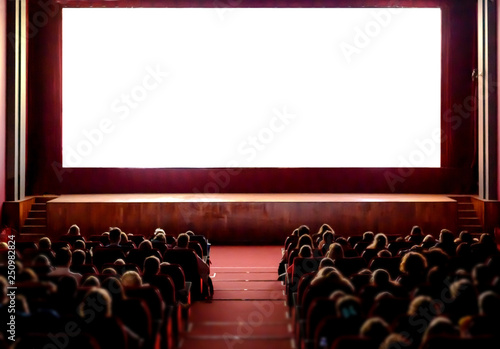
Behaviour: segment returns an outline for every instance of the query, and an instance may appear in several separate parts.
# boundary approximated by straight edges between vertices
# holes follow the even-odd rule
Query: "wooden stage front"
[[[56,238],[65,233],[70,225],[79,224],[83,235],[99,234],[108,230],[110,226],[117,226],[127,233],[150,235],[158,227],[163,228],[167,233],[176,235],[187,230],[206,235],[211,242],[219,244],[282,244],[286,236],[301,224],[307,224],[314,233],[324,223],[329,223],[338,235],[358,235],[368,230],[390,234],[407,234],[413,225],[420,225],[425,233],[437,236],[443,227],[455,232],[457,225],[457,201],[445,195],[371,194],[105,194],[93,195],[63,195],[47,203],[47,229],[49,236]]]

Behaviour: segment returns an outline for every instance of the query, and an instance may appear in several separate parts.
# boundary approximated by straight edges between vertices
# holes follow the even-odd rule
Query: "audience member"
[[[142,280],[140,275],[135,271],[127,271],[122,275],[121,280],[123,287],[129,287],[134,288],[141,287],[142,285]]]
[[[201,277],[206,285],[211,285],[211,281],[209,281],[209,278],[210,268],[195,252],[195,254],[197,258],[198,267],[198,271]],[[185,249],[188,248],[190,239],[189,235],[185,233],[180,233],[177,239],[177,246],[173,248]]]
[[[48,273],[48,277],[67,276],[73,276],[79,283],[82,277],[82,274],[71,272],[70,268],[72,261],[72,252],[67,248],[62,248],[57,251],[54,264],[55,268],[54,270]]]
[[[108,247],[119,247],[121,246],[120,243],[122,235],[122,231],[117,227],[111,227],[109,233],[109,238],[110,242],[108,245]]]
[[[78,225],[74,224],[72,225],[71,225],[67,232],[67,235],[72,236],[81,236],[80,229]]]
[[[398,283],[402,286],[409,292],[419,285],[425,282],[426,277],[427,273],[427,263],[426,259],[422,254],[415,252],[409,252],[403,256],[400,267],[401,274],[397,280]]]

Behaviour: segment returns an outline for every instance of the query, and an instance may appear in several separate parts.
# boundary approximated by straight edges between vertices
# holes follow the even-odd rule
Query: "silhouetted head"
[[[305,245],[301,247],[299,251],[299,256],[305,258],[312,257],[312,250],[310,246],[306,245]]]
[[[422,229],[418,225],[414,225],[411,230],[410,235],[423,235]]]
[[[379,317],[371,317],[366,320],[363,324],[360,329],[360,335],[366,338],[372,339],[374,341],[379,344],[389,335],[390,331],[390,327],[385,320]]]
[[[72,254],[71,250],[65,247],[60,249],[56,252],[55,262],[53,263],[57,266],[65,267],[69,267],[71,265],[72,259]]]
[[[141,287],[142,285],[142,280],[140,275],[135,271],[127,271],[122,275],[121,280],[123,286],[126,287]]]
[[[107,318],[112,316],[112,300],[109,292],[101,288],[95,287],[88,291],[84,297],[82,302],[79,306],[79,316],[86,320],[90,319],[90,315],[92,315],[92,319],[98,319]],[[99,308],[95,307],[95,303],[99,305]]]
[[[84,264],[86,259],[86,255],[84,251],[77,249],[78,250],[74,250],[72,256],[72,265],[75,266],[80,266]]]
[[[181,234],[180,233],[177,239],[177,246],[181,248],[187,248],[189,244],[190,238],[190,237],[188,234],[184,233]]]
[[[411,274],[419,274],[425,272],[427,267],[427,261],[425,257],[421,254],[416,252],[409,252],[403,256],[400,266],[400,271],[404,273]]]
[[[39,249],[50,249],[51,247],[51,240],[47,237],[41,237],[38,244]]]
[[[310,234],[310,230],[308,226],[306,225],[301,225],[298,229],[298,236],[300,237],[304,235],[308,235]]]
[[[363,233],[362,240],[364,242],[373,242],[375,234],[371,231],[367,231]]]
[[[122,231],[117,227],[111,227],[109,233],[109,239],[111,244],[119,244],[121,237]]]
[[[150,275],[154,275],[158,274],[160,266],[160,260],[155,256],[150,256],[145,259],[144,263],[143,274]]]
[[[73,225],[72,224],[68,230],[67,235],[75,236],[79,236],[80,234],[80,229],[78,225],[74,224]]]

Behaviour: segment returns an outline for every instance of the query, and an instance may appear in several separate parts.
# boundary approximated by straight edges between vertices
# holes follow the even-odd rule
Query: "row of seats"
[[[488,348],[500,348],[500,336],[496,328],[500,328],[500,257],[497,246],[491,236],[484,234],[477,238],[466,232],[457,236],[451,235],[449,231],[443,230],[438,239],[424,235],[418,228],[412,234],[391,237],[372,233],[365,236],[343,237],[335,233],[331,227],[325,225],[315,234],[306,226],[299,227],[285,240],[279,274],[285,282],[287,293],[287,301],[293,314],[296,341],[300,349],[379,348],[438,348],[465,342],[469,347]]]
[[[179,248],[176,244],[176,239],[169,240],[164,237],[158,241],[157,236],[126,236],[116,245],[112,245],[107,234],[86,238],[80,235],[63,235],[53,244],[47,237],[37,241],[16,242],[16,292],[17,342],[14,348],[53,347],[90,348],[108,347],[133,349],[160,348],[173,348],[178,346],[179,331],[187,326],[189,319],[189,310],[191,303],[206,298],[206,286],[198,269],[199,260],[209,261],[210,246],[204,236],[190,234],[189,248]],[[8,319],[6,280],[0,276],[0,311],[2,322]],[[8,275],[8,246],[0,244],[0,275]],[[72,323],[81,334],[81,341],[68,334],[67,325]],[[0,342],[5,344],[8,333],[6,328],[1,330]],[[63,261],[69,255],[71,260],[65,265]],[[51,332],[55,336],[46,336]]]

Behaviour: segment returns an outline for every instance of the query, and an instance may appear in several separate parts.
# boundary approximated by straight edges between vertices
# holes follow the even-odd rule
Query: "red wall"
[[[7,23],[6,14],[6,8],[7,0],[0,0],[0,75],[0,216],[1,218],[3,204],[6,198],[6,190],[5,186],[6,180],[6,67],[6,50],[7,46],[6,21]]]
[[[470,75],[476,64],[476,0],[390,1],[373,0],[367,1],[327,0],[285,2],[268,0],[254,1],[178,1],[174,2],[129,0],[118,2],[124,6],[136,5],[173,6],[202,6],[211,7],[219,3],[228,7],[239,4],[245,7],[302,6],[306,7],[379,6],[440,6],[443,11],[443,54],[442,111],[443,115],[442,169],[245,169],[238,171],[219,169],[61,169],[61,113],[60,28],[61,14],[57,7],[40,7],[40,1],[30,0],[31,35],[29,41],[28,110],[27,194],[99,193],[182,192],[321,192],[426,193],[476,193],[477,189],[475,174],[475,115],[462,116],[453,110],[475,95]],[[66,1],[80,6],[87,1]],[[114,6],[114,3],[102,1],[102,6]],[[47,22],[40,22],[41,18],[47,18]]]

